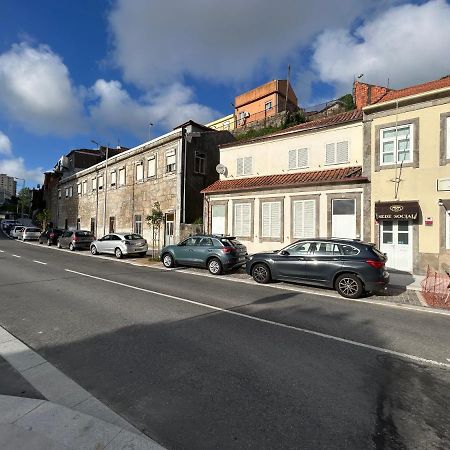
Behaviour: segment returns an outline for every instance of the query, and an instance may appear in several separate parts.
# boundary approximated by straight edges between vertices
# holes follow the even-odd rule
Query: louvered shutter
[[[307,167],[308,165],[308,149],[306,148],[302,148],[298,150],[297,167],[301,168],[302,167]]]
[[[244,160],[244,175],[252,174],[252,157],[245,157]]]
[[[249,204],[242,204],[242,236],[250,237],[251,231],[251,205]]]
[[[237,161],[237,175],[239,176],[243,175],[244,169],[244,165],[243,158],[238,158]]]
[[[335,144],[333,143],[326,145],[326,164],[333,164],[336,162],[335,159]]]
[[[289,169],[293,169],[297,168],[297,150],[289,150],[289,156],[288,167]]]
[[[303,236],[303,201],[295,201],[294,204],[294,238],[299,238]]]
[[[271,203],[271,228],[270,233],[272,238],[280,238],[281,236],[281,202],[275,202]]]
[[[262,203],[262,237],[271,237],[270,231],[271,217],[271,207],[270,209],[271,204],[269,203]]]
[[[349,161],[349,155],[348,148],[349,150],[348,141],[337,142],[337,163],[345,163]]]
[[[303,230],[305,238],[310,238],[315,237],[315,200],[308,200],[304,202],[304,221]]]

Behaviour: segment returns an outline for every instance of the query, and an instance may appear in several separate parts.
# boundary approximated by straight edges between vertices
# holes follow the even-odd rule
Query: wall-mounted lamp
[[[438,205],[440,206],[444,206],[444,203],[442,199],[438,199]]]

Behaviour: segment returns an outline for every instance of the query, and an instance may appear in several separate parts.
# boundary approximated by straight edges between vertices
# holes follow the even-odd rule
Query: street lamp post
[[[104,188],[104,195],[103,216],[103,235],[107,234],[106,233],[106,221],[107,199],[107,188],[108,184],[107,180],[108,166],[109,146],[107,145],[106,147],[104,146],[106,149],[105,169]],[[91,140],[94,144],[98,145],[99,149],[102,146],[97,142],[95,140]],[[97,187],[97,194],[98,192],[98,185]]]

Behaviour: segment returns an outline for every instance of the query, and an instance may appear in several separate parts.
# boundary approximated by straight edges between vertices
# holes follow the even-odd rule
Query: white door
[[[174,242],[174,215],[172,214],[167,214],[166,216],[165,231],[165,245],[172,245]]]
[[[405,220],[385,220],[381,222],[380,229],[380,250],[387,254],[388,260],[386,265],[387,267],[403,271],[412,272],[413,249],[412,240],[412,222]]]
[[[356,224],[355,201],[354,199],[337,199],[332,201],[332,237],[354,239],[356,238]]]
[[[225,235],[225,212],[226,210],[225,205],[212,205],[212,211],[211,230],[212,234],[221,234]]]

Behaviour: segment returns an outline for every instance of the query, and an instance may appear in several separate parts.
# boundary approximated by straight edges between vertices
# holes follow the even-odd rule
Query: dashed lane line
[[[37,260],[33,260],[34,263],[37,263],[43,265],[47,265],[47,263],[46,262],[42,262]]]
[[[65,271],[89,278],[95,279],[135,290],[155,295],[190,304],[242,318],[255,321],[274,326],[335,341],[361,348],[367,349],[382,353],[391,355],[419,363],[443,368],[450,369],[450,363],[447,363],[424,358],[414,355],[404,353],[351,340],[311,330],[293,326],[241,313],[231,310],[218,307],[176,296],[155,291],[123,283],[92,275],[68,269],[64,269]]]
[[[21,256],[20,255],[12,254],[12,256],[17,258],[21,258]]]

